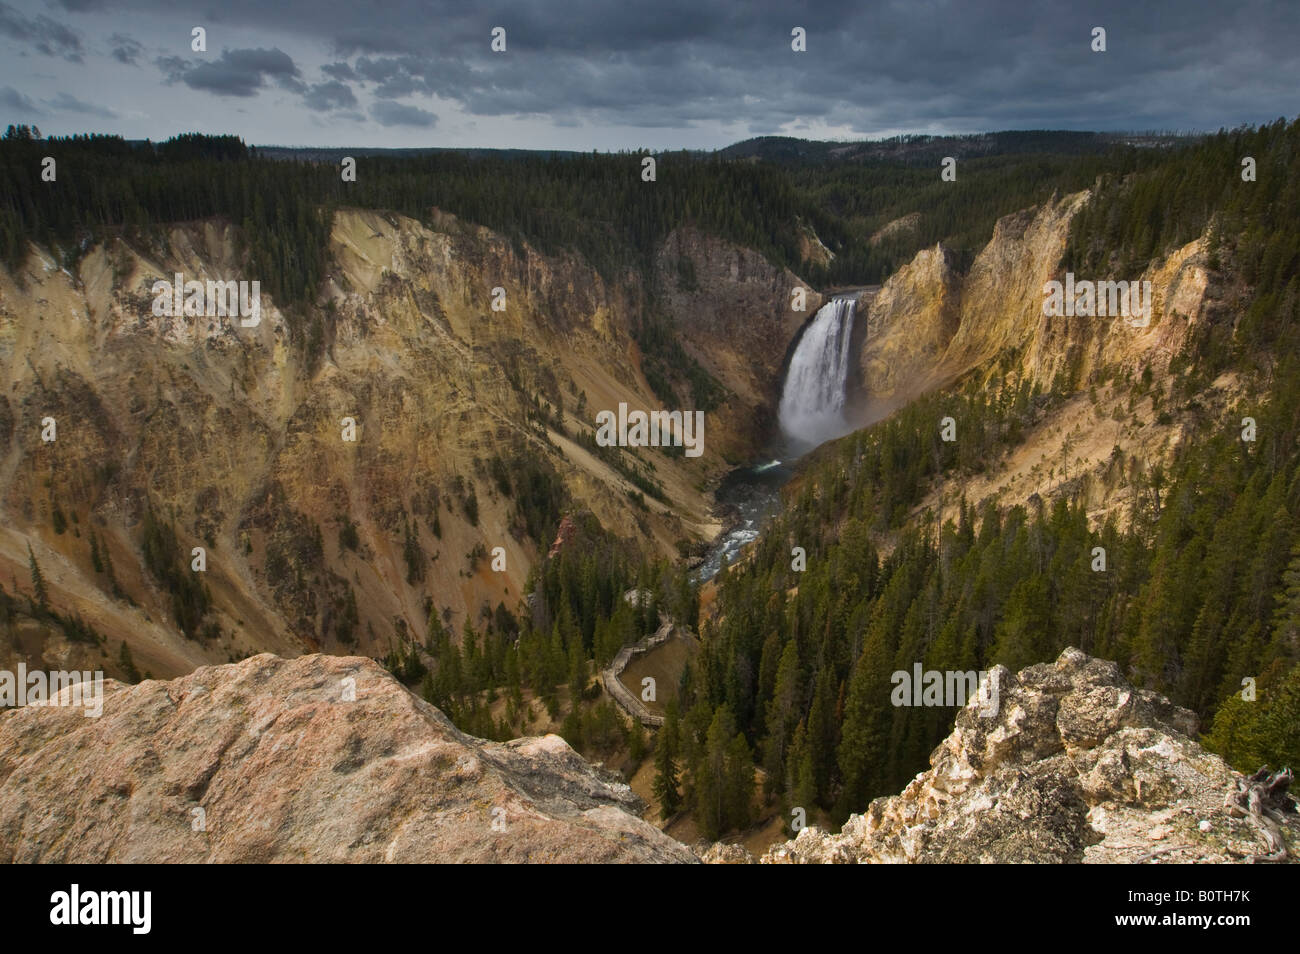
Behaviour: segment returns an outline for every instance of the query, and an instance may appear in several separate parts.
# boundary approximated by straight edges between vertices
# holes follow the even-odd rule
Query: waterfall
[[[813,446],[847,433],[851,429],[844,416],[847,377],[850,364],[850,344],[856,299],[832,299],[821,308],[804,332],[790,361],[779,407],[779,421],[782,432],[796,445]]]

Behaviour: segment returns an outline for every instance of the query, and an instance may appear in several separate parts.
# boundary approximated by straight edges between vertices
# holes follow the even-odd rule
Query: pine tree
[[[1044,661],[1052,654],[1050,614],[1050,607],[1046,582],[1041,576],[1033,575],[1016,583],[1009,596],[1004,611],[1004,617],[995,634],[994,660],[1005,665],[1013,672],[1033,663]]]
[[[793,786],[791,798],[791,807],[803,808],[806,815],[811,816],[819,799],[812,750],[804,746],[793,773]],[[787,814],[787,825],[794,820]]]
[[[435,656],[443,642],[448,639],[449,635],[444,624],[439,610],[436,605],[430,603],[426,624],[425,649]]]
[[[644,727],[639,720],[634,719],[630,727],[625,734],[628,750],[628,757],[637,767],[644,760],[648,741]]]
[[[114,596],[120,598],[124,595],[116,579],[110,551],[107,542],[101,542],[101,550],[105,573],[109,581],[110,589]]]
[[[680,728],[677,701],[671,699],[666,706],[665,721],[656,738],[655,762],[656,774],[652,784],[652,791],[660,806],[661,818],[667,819],[681,809],[683,800],[680,788],[680,780],[676,759],[680,742]]]
[[[869,798],[883,793],[882,770],[886,756],[886,736],[884,730],[884,707],[889,698],[888,657],[881,651],[879,635],[869,634],[868,648],[859,659],[848,686],[841,740],[837,753],[837,761],[842,780],[842,789],[835,813],[842,818],[864,807]]]
[[[804,807],[811,807],[811,802],[826,806],[829,800],[831,776],[834,766],[834,753],[836,721],[834,711],[832,673],[824,667],[818,675],[813,701],[808,715],[805,750],[799,764],[800,784],[811,788],[799,788],[801,798],[809,800]]]
[[[1270,651],[1276,655],[1284,655],[1292,659],[1300,659],[1300,537],[1296,538],[1287,567],[1282,575],[1283,591],[1277,595],[1277,605],[1273,620],[1273,645]]]
[[[123,640],[119,650],[119,661],[127,681],[133,684],[140,682],[142,677],[134,663],[132,655],[128,645]]]
[[[1257,744],[1259,748],[1258,756],[1261,762],[1276,768],[1300,765],[1300,666],[1294,666],[1283,680],[1273,682],[1264,692],[1264,710],[1258,724]]]
[[[570,704],[576,707],[585,689],[588,678],[587,662],[582,647],[581,640],[573,639],[569,644],[567,673],[567,678],[569,689]]]
[[[507,690],[507,695],[510,702],[516,709],[521,709],[523,705],[522,686],[522,676],[519,653],[517,646],[511,646],[506,649],[505,668],[505,675]]]
[[[780,790],[785,774],[786,752],[792,731],[798,719],[801,696],[799,682],[799,663],[796,642],[792,640],[785,645],[777,670],[773,699],[769,704],[766,720],[767,736],[765,747],[764,767],[766,774],[765,785],[769,796]]]
[[[694,774],[696,798],[696,817],[706,838],[714,841],[727,830],[731,805],[728,789],[728,748],[735,729],[734,717],[725,705],[717,709],[707,731],[705,745],[700,763]]]
[[[49,611],[48,595],[43,575],[29,543],[28,547],[29,557],[29,565],[35,604],[43,611]]]
[[[755,791],[755,770],[752,752],[743,734],[737,731],[726,749],[725,801],[726,811],[724,824],[727,829],[745,829],[751,824]]]

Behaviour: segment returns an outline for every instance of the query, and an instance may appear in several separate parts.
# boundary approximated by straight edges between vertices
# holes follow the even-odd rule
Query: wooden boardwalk
[[[664,620],[655,632],[632,645],[623,647],[607,667],[600,672],[600,680],[607,693],[632,717],[646,726],[661,727],[665,720],[663,716],[651,713],[640,699],[633,695],[620,680],[619,676],[634,657],[666,642],[674,632],[675,624],[670,620]]]

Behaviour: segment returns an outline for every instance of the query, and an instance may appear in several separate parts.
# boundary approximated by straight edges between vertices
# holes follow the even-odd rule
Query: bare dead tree
[[[1265,765],[1250,777],[1237,780],[1235,791],[1230,791],[1225,799],[1225,809],[1232,817],[1245,817],[1258,831],[1264,842],[1268,853],[1251,856],[1250,863],[1286,861],[1288,854],[1286,844],[1282,833],[1283,815],[1297,812],[1296,800],[1287,792],[1294,775],[1289,767],[1272,774]]]

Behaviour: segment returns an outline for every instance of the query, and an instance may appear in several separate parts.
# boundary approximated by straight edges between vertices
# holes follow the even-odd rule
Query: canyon
[[[235,231],[220,220],[171,226],[148,248],[116,240],[89,250],[72,273],[35,246],[19,274],[0,272],[0,513],[0,576],[19,589],[29,570],[29,543],[57,609],[82,619],[107,641],[101,649],[34,629],[0,641],[0,665],[102,666],[119,676],[118,649],[124,643],[140,670],[164,678],[265,650],[291,655],[321,648],[380,656],[407,634],[422,633],[432,605],[454,631],[500,602],[513,611],[532,567],[550,542],[528,539],[517,512],[488,475],[490,460],[523,461],[561,482],[574,507],[592,512],[604,527],[655,554],[677,556],[679,542],[709,539],[718,529],[707,489],[720,473],[756,452],[772,409],[785,345],[802,318],[788,309],[788,290],[803,283],[756,254],[686,228],[670,236],[649,279],[632,274],[612,283],[575,257],[547,257],[441,212],[432,229],[396,215],[350,209],[335,215],[330,235],[330,268],[319,316],[329,338],[323,358],[313,362],[290,339],[286,315],[264,293],[261,323],[153,315],[148,291],[160,275],[232,280],[238,274]],[[645,380],[633,326],[649,281],[670,312],[683,346],[723,388],[727,398],[708,415],[708,440],[701,457],[654,453],[617,467],[581,442],[600,410],[660,404]],[[196,641],[177,634],[174,614],[143,565],[138,532],[147,510],[173,521],[181,550],[204,546],[215,636]],[[477,546],[505,549],[505,572],[475,565],[470,555]],[[633,468],[662,488],[662,495],[634,502]],[[426,556],[415,581],[402,557],[407,534]],[[340,640],[339,615],[351,600],[359,610],[351,641]],[[679,290],[674,275],[682,256],[694,262],[695,285]],[[39,440],[41,419],[57,420],[57,442]],[[489,306],[493,287],[510,289],[505,312]],[[352,419],[357,441],[339,439],[342,419]],[[339,542],[347,527],[358,537],[351,548]]]
[[[306,740],[303,771],[322,774],[321,789],[352,800],[338,773],[342,750],[359,751],[380,792],[394,790],[415,770],[429,802],[460,818],[456,834],[391,794],[388,814],[321,828],[320,807],[283,805],[269,832],[238,819],[233,803],[219,803],[222,837],[191,840],[185,808],[208,792],[226,748],[177,773],[200,782],[152,781],[139,818],[151,835],[115,837],[83,823],[88,844],[45,841],[11,813],[14,860],[692,860],[741,861],[734,846],[699,846],[693,854],[638,817],[644,803],[552,736],[494,744],[466,736],[368,660],[417,639],[433,612],[454,632],[502,606],[513,612],[550,541],[529,538],[515,504],[494,482],[493,467],[534,467],[558,477],[573,508],[649,555],[676,558],[723,530],[711,492],[723,476],[767,449],[778,428],[811,446],[877,420],[918,395],[951,387],[1071,383],[1106,369],[1105,400],[1134,406],[1133,379],[1152,368],[1160,378],[1198,324],[1223,320],[1227,291],[1212,287],[1202,238],[1153,263],[1141,277],[1153,290],[1149,326],[1043,314],[1042,288],[1056,280],[1072,217],[1090,197],[1079,192],[1003,217],[965,274],[944,246],[923,249],[879,287],[841,295],[807,292],[807,312],[792,311],[790,291],[808,284],[757,253],[683,226],[659,248],[651,274],[607,278],[574,255],[549,256],[441,212],[428,225],[388,213],[345,209],[331,221],[327,280],[317,315],[325,345],[315,358],[292,340],[286,314],[265,296],[258,325],[152,314],[147,291],[158,276],[180,273],[225,281],[237,276],[236,234],[220,220],[170,226],[152,246],[115,241],[90,249],[71,272],[36,246],[18,274],[0,273],[1,573],[18,593],[38,561],[52,604],[100,633],[99,642],[74,642],[28,619],[0,639],[0,666],[101,669],[124,678],[126,652],[147,678],[139,686],[112,685],[106,703],[128,713],[95,738],[159,754],[146,737],[171,733],[177,754],[192,750],[190,710],[229,724],[220,734],[252,759],[265,726],[283,718],[310,734],[287,736],[267,752]],[[973,505],[989,497],[1004,505],[1082,492],[1094,521],[1125,504],[1126,486],[1108,465],[1115,448],[1157,464],[1185,437],[1176,420],[1157,420],[1152,403],[1121,422],[1076,392],[1036,422],[1021,446],[960,489]],[[582,437],[615,408],[658,406],[634,324],[649,297],[666,311],[684,350],[722,389],[699,455],[644,452],[628,462],[599,456]],[[156,513],[173,523],[182,551],[205,547],[213,632],[188,639],[145,564],[139,528]],[[55,709],[27,708],[0,721],[0,803],[19,806],[57,781],[33,770],[45,740],[88,758],[86,732],[45,729]],[[529,824],[507,847],[421,766],[430,730],[452,751],[437,764],[490,766],[466,772]],[[855,819],[838,837],[810,829],[763,861],[918,860],[960,851],[864,846],[883,822]],[[381,712],[337,709],[325,688],[344,671],[377,691]],[[1075,826],[1034,860],[1087,860],[1088,831]],[[889,808],[904,847],[943,814]],[[1178,789],[1166,803],[1103,809],[1130,828],[1190,795]],[[1226,409],[1237,397],[1228,377],[1195,395],[1208,408]],[[249,705],[245,689],[274,681],[290,706]],[[1197,808],[1232,776],[1220,761],[1197,791]],[[959,490],[939,487],[922,505],[951,516]],[[981,837],[985,859],[1015,857],[1005,834]],[[1040,462],[1073,451],[1073,474],[1045,474]],[[1188,745],[1195,730],[1182,721],[1150,725]],[[58,420],[58,441],[39,441],[41,420]],[[346,636],[339,619],[349,603],[360,611]],[[493,308],[497,288],[508,289],[506,309]],[[235,775],[262,771],[254,758]],[[358,439],[339,439],[344,420]]]

